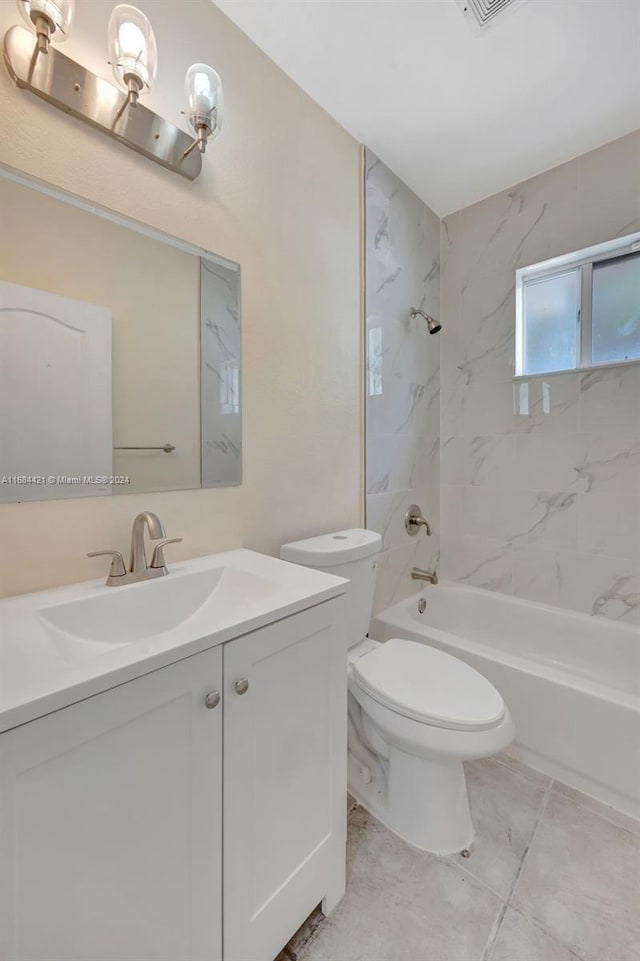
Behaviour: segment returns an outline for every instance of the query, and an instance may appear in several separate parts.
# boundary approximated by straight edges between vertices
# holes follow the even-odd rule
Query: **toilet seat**
[[[424,724],[451,730],[470,731],[488,730],[499,724],[505,715],[505,705],[499,693],[487,679],[464,662],[453,656],[430,646],[405,639],[394,638],[352,661],[352,680],[360,690],[377,702],[395,713]]]

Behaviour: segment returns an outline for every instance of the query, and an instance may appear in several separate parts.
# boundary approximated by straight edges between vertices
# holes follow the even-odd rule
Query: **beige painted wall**
[[[195,488],[200,486],[200,393],[199,372],[200,302],[200,262],[198,257],[5,178],[0,178],[0,210],[3,214],[0,235],[0,279],[110,308],[112,315],[113,446],[138,446],[171,443],[177,448],[170,456],[161,451],[113,451],[112,474],[131,476],[132,490],[142,491]],[[37,237],[38,273],[33,272],[33,239]]]
[[[182,558],[242,546],[275,553],[283,540],[362,522],[359,230],[359,146],[277,68],[207,0],[139,2],[152,19],[159,47],[159,78],[147,104],[176,123],[185,123],[180,115],[184,72],[193,61],[212,62],[225,82],[226,112],[224,130],[205,158],[202,176],[192,185],[16,88],[0,67],[0,162],[242,263],[244,399],[244,484],[235,488],[9,505],[0,514],[0,581],[3,594],[19,593],[102,575],[105,564],[85,559],[86,551],[105,548],[127,549],[131,520],[144,507],[160,514],[170,536],[183,536],[183,543],[172,547],[171,557]],[[107,77],[106,26],[113,3],[96,0],[77,7],[73,33],[63,51]],[[14,4],[1,4],[1,30],[19,19]]]

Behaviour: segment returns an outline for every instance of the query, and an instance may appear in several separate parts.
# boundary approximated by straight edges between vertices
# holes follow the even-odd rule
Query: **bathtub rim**
[[[640,714],[640,695],[573,673],[566,667],[549,663],[543,660],[512,653],[502,648],[490,646],[474,639],[468,640],[455,633],[433,627],[426,622],[422,625],[425,632],[424,639],[428,644],[428,637],[453,649],[458,649],[502,663],[515,670],[526,673],[533,673],[547,680],[632,710]],[[397,633],[385,631],[386,639],[403,636],[403,632],[421,635],[420,622],[412,620],[408,607],[432,591],[453,590],[484,597],[498,593],[486,589],[444,580],[436,586],[425,586],[413,594],[374,615],[371,621],[369,636],[375,640],[379,640],[376,624],[392,626]],[[554,615],[558,614],[591,624],[594,617],[604,620],[607,627],[619,632],[622,636],[631,638],[639,630],[633,625],[621,624],[617,621],[586,614],[499,593],[498,597],[525,609],[533,607]],[[637,642],[640,647],[640,635]]]
[[[533,600],[506,593],[447,579],[440,579],[436,585],[425,583],[410,595],[392,605],[373,615],[372,620],[379,618],[381,614],[401,607],[409,601],[429,593],[454,590],[477,596],[497,598],[517,607],[531,608],[591,625],[601,623],[623,635],[631,636],[637,635],[640,640],[640,626],[627,623],[619,619],[610,618],[604,615],[589,614],[585,612]]]

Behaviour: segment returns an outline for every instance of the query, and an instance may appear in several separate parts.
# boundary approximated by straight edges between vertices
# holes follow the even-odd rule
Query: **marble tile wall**
[[[366,234],[365,259],[366,287],[365,303],[366,319],[366,526],[383,534],[383,551],[379,562],[375,606],[376,612],[411,593],[416,587],[409,577],[411,566],[432,567],[438,563],[440,410],[439,399],[439,335],[430,336],[422,318],[410,319],[410,307],[418,307],[439,318],[440,309],[440,220],[370,151],[365,152],[365,200]],[[416,501],[434,526],[434,535],[428,539],[423,530],[414,538],[405,533],[403,519],[408,506]]]
[[[204,258],[201,262],[200,386],[201,390],[201,484],[203,488],[240,484],[242,480],[241,345],[240,293],[240,268]]]
[[[640,364],[514,381],[514,284],[516,268],[640,230],[640,135],[639,131],[446,218],[442,226],[441,437],[441,574],[445,577],[539,601],[640,624]]]

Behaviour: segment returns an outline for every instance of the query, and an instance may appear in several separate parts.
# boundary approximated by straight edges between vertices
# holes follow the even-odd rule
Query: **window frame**
[[[517,269],[515,286],[516,304],[515,371],[514,379],[524,379],[582,370],[621,366],[640,363],[640,357],[625,361],[616,361],[608,363],[592,363],[593,265],[627,255],[640,252],[640,232],[637,232],[536,264]],[[528,286],[565,274],[578,272],[578,298],[576,322],[576,361],[574,366],[561,370],[526,373],[524,369],[525,359],[525,293]]]

